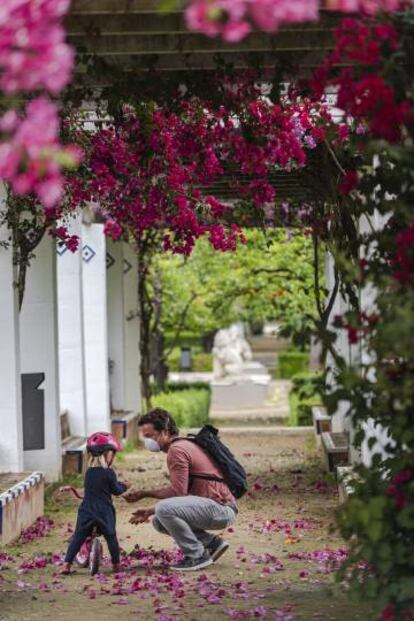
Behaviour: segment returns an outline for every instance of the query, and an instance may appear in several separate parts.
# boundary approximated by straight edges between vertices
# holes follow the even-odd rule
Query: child
[[[116,518],[115,509],[112,502],[112,495],[122,495],[129,487],[124,483],[118,482],[115,472],[111,467],[117,451],[121,452],[122,448],[116,439],[110,433],[102,432],[96,432],[87,439],[87,449],[89,456],[89,467],[85,475],[84,492],[83,500],[79,508],[75,532],[68,548],[65,558],[65,562],[61,574],[71,574],[71,566],[74,559],[87,537],[92,534],[94,527],[103,535],[107,543],[111,557],[114,572],[120,571],[120,551],[115,528]]]

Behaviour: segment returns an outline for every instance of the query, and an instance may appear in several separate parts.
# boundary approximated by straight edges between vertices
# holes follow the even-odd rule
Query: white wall
[[[0,471],[18,472],[23,470],[23,447],[20,367],[19,332],[17,290],[13,285],[15,274],[12,259],[12,248],[10,244],[7,248],[0,246],[0,324],[1,328],[0,353]],[[3,225],[0,229],[0,242],[8,241],[9,235],[8,229]],[[5,207],[5,193],[2,184],[0,184],[0,215]]]
[[[61,444],[58,366],[57,325],[56,264],[56,248],[54,240],[46,234],[36,250],[36,256],[32,261],[27,273],[25,293],[20,316],[20,352],[22,373],[45,373],[45,382],[38,388],[44,390],[45,404],[45,448],[41,450],[24,450],[24,469],[39,470],[43,471],[49,480],[55,480],[59,478],[61,470]]]

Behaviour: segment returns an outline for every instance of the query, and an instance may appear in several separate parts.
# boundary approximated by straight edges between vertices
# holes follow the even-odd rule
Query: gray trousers
[[[155,507],[155,514],[153,520],[153,526],[158,532],[170,535],[186,557],[199,558],[204,552],[205,548],[214,539],[214,535],[205,531],[210,530],[222,530],[229,526],[235,521],[236,513],[230,506],[222,505],[208,498],[190,495],[182,497],[174,497],[159,501]]]

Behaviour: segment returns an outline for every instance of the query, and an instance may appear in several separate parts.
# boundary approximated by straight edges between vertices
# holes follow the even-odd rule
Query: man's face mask
[[[157,452],[161,450],[161,448],[158,442],[152,438],[144,438],[144,445],[146,449],[153,452]]]

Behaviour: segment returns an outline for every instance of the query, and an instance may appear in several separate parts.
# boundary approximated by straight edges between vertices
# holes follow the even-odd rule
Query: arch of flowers
[[[335,351],[335,334],[327,328],[326,309],[319,300],[321,320],[318,326],[322,344],[335,358],[336,388],[326,393],[326,405],[332,413],[339,402],[346,401],[356,430],[355,446],[362,442],[364,424],[368,419],[388,430],[387,459],[374,458],[372,468],[358,467],[354,493],[338,515],[338,525],[350,544],[350,553],[338,576],[350,582],[352,592],[371,601],[381,621],[414,619],[414,351],[412,346],[414,329],[414,113],[413,98],[414,18],[410,2],[362,0],[330,0],[327,7],[354,14],[345,18],[335,35],[335,49],[308,84],[293,85],[287,97],[263,97],[254,80],[229,82],[224,105],[217,105],[206,97],[183,97],[170,108],[155,102],[120,102],[112,123],[92,134],[64,126],[71,145],[60,145],[58,109],[49,97],[58,95],[69,81],[74,57],[65,42],[61,19],[69,8],[69,0],[6,0],[0,9],[0,82],[3,109],[0,121],[0,178],[9,185],[11,206],[24,199],[22,209],[32,213],[34,221],[66,241],[73,251],[77,244],[56,221],[85,201],[99,201],[108,236],[133,235],[139,245],[159,235],[165,249],[189,254],[196,238],[206,234],[217,251],[230,250],[242,241],[243,214],[255,213],[266,225],[288,221],[304,227],[313,236],[316,259],[322,242],[336,259],[337,286],[350,309],[335,321],[338,329],[346,330],[350,343],[358,343],[367,354],[362,364],[351,366]],[[275,30],[281,24],[318,18],[318,1],[293,3],[279,0],[193,0],[187,11],[189,27],[234,41],[246,35],[252,26]],[[280,204],[271,183],[272,171],[306,170],[315,185],[314,197],[305,210],[294,202]],[[210,194],[208,186],[225,173],[237,187],[237,173],[241,171],[250,180],[232,209]],[[333,122],[323,96],[328,86],[337,90],[337,105],[344,113],[340,124]],[[367,286],[376,292],[375,311],[362,312],[358,294]],[[80,168],[64,178],[64,169],[80,163]],[[383,227],[374,227],[375,214],[382,216]],[[23,95],[32,99],[21,105]],[[10,221],[16,210],[4,216]]]

